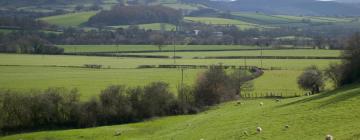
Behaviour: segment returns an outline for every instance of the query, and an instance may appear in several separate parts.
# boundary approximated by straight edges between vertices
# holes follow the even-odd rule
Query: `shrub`
[[[112,85],[114,86],[110,86],[101,92],[100,96],[101,110],[102,122],[106,123],[104,124],[119,123],[128,122],[128,121],[131,117],[132,107],[128,96],[126,92],[126,88],[127,87],[118,85],[118,86]]]
[[[297,81],[300,88],[307,90],[309,90],[313,93],[311,94],[319,93],[321,89],[324,85],[324,81],[322,72],[315,66],[310,66],[298,77],[298,81]]]
[[[144,87],[144,93],[142,97],[142,104],[147,107],[145,108],[147,109],[143,110],[144,113],[144,117],[148,117],[159,116],[167,115],[171,113],[170,107],[174,101],[175,99],[174,94],[169,91],[169,86],[167,83],[161,82],[154,82]]]
[[[200,75],[197,80],[195,88],[195,101],[198,106],[209,106],[220,103],[220,102],[225,101],[232,99],[236,96],[236,90],[231,83],[230,77],[226,75],[226,73],[222,67],[223,66],[211,66],[208,71],[205,72]]]

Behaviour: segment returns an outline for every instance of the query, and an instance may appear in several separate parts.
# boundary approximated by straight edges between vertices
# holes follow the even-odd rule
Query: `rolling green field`
[[[313,22],[318,22],[322,23],[331,22],[335,23],[338,22],[350,22],[351,20],[352,19],[345,18],[341,18],[327,17],[323,17],[307,16],[298,16],[282,15],[273,15],[276,17],[285,18],[290,20],[294,20],[301,21],[305,19],[305,20],[309,20]]]
[[[265,28],[265,26],[261,26],[256,24],[251,23],[239,20],[229,19],[222,18],[204,17],[186,17],[183,19],[194,22],[199,22],[207,24],[222,25],[234,25],[238,27],[239,29],[243,29],[260,28]]]
[[[110,52],[135,51],[133,52],[140,51],[159,51],[158,47],[154,45],[102,45],[59,45],[57,46],[61,47],[65,49],[65,53],[76,52]],[[255,46],[239,45],[176,45],[175,48],[177,50],[195,50],[193,51],[200,50],[225,50],[244,49],[258,49],[260,48]],[[170,50],[170,51],[174,50],[174,46],[172,45],[167,45],[162,48],[162,50]]]
[[[103,89],[109,85],[116,84],[125,84],[129,86],[134,86],[143,85],[155,81],[163,81],[169,83],[172,91],[176,92],[176,86],[180,83],[181,77],[181,71],[178,69],[136,69],[140,65],[149,65],[174,64],[172,59],[135,58],[98,57],[94,56],[66,56],[58,55],[54,56],[48,55],[27,55],[5,54],[0,54],[0,78],[0,88],[14,89],[19,90],[27,90],[32,88],[43,89],[50,87],[58,87],[77,88],[79,89],[83,99],[88,99],[98,94]],[[264,75],[254,81],[255,90],[248,92],[266,93],[280,90],[291,97],[294,93],[303,93],[304,91],[298,88],[296,82],[296,76],[299,75],[304,68],[311,65],[316,65],[323,69],[331,62],[339,62],[339,60],[321,60],[271,59],[265,59],[262,66],[266,68],[275,67],[279,67],[286,70],[266,71]],[[244,65],[244,60],[238,59],[178,59],[175,64],[190,65],[209,65],[222,63],[224,65]],[[185,83],[191,85],[194,83],[197,76],[202,70],[200,69],[187,69],[184,73]],[[85,64],[98,64],[103,65],[104,69],[94,69],[80,68]],[[247,65],[261,66],[261,61],[257,59],[248,59],[246,62]]]
[[[327,134],[331,134],[335,139],[344,140],[355,140],[360,139],[360,113],[358,109],[360,97],[360,90],[359,85],[354,85],[342,89],[313,96],[284,99],[277,103],[272,99],[264,99],[242,100],[243,104],[239,105],[235,102],[229,102],[216,106],[205,112],[195,115],[187,115],[167,117],[158,119],[154,119],[139,123],[99,127],[93,128],[68,130],[48,131],[20,134],[0,138],[6,140],[17,140],[21,139],[28,140],[64,140],[91,139],[98,140],[132,139],[141,140],[150,139],[163,140],[161,139],[197,140],[202,139],[206,140],[227,139],[247,139],[251,140],[268,139],[284,140],[295,139],[317,140],[324,139]],[[256,133],[256,127],[260,126],[264,130],[260,133]],[[122,131],[120,136],[113,136],[118,131]],[[264,106],[259,106],[260,101],[264,103]],[[290,127],[288,129],[284,128],[286,124]]]
[[[308,56],[329,57],[336,57],[340,56],[341,52],[342,51],[336,50],[322,50],[302,49],[296,50],[263,50],[262,53],[263,56]],[[242,51],[217,51],[211,52],[213,51],[207,52],[176,52],[175,56],[180,56],[186,58],[200,57],[219,56],[261,56],[261,50],[244,50]],[[172,52],[155,52],[153,53],[132,53],[130,54],[139,55],[155,55],[168,56],[172,56],[175,54]]]
[[[295,22],[299,22],[298,20],[275,16],[263,14],[261,13],[255,13],[241,12],[237,12],[235,13],[231,13],[236,16],[236,18],[241,19],[248,20],[246,21],[262,24],[283,24]]]
[[[41,18],[40,20],[47,22],[51,24],[57,25],[60,26],[68,26],[66,27],[73,26],[79,26],[84,23],[87,22],[90,17],[95,15],[98,12],[96,11],[92,11],[90,12],[85,12],[73,13],[62,15],[53,16]]]
[[[176,28],[175,25],[170,24],[166,23],[152,23],[150,24],[141,24],[137,25],[140,29],[151,30],[162,30],[162,28],[166,31],[176,30],[174,29]],[[117,26],[109,26],[116,29],[119,28],[127,28],[131,25],[121,25]]]

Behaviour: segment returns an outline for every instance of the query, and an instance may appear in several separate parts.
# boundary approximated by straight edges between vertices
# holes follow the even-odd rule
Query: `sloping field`
[[[188,115],[168,117],[150,120],[139,123],[92,128],[71,130],[47,131],[21,134],[0,138],[6,140],[31,139],[62,140],[89,139],[100,140],[130,139],[143,140],[147,139],[166,140],[170,139],[177,140],[197,140],[202,139],[206,140],[225,139],[246,139],[253,140],[266,139],[287,140],[291,139],[296,140],[314,140],[325,139],[326,134],[331,134],[335,139],[344,140],[355,140],[360,139],[360,114],[359,110],[360,102],[360,85],[353,85],[342,89],[313,96],[284,99],[277,103],[272,99],[243,100],[241,105],[234,102],[225,103],[212,108],[208,111],[195,115]],[[260,133],[256,132],[256,127],[260,127],[264,130]],[[120,136],[113,136],[118,131],[122,131]],[[265,104],[262,106],[258,105],[261,101]],[[287,124],[288,128],[284,128]]]
[[[251,23],[239,20],[228,19],[222,18],[204,17],[186,17],[183,19],[194,22],[199,22],[207,24],[220,25],[234,25],[238,27],[240,29],[246,29],[257,28],[262,29],[260,28],[265,28],[265,26],[261,26],[256,24]]]
[[[137,25],[140,29],[151,30],[149,29],[154,30],[162,30],[162,29],[166,31],[176,30],[174,29],[176,28],[175,25],[170,24],[166,23],[152,23],[150,24],[141,24]],[[121,25],[117,26],[111,26],[109,27],[116,28],[127,28],[131,25]]]
[[[62,15],[53,16],[41,18],[40,20],[47,22],[51,24],[57,25],[60,26],[78,26],[88,21],[89,18],[93,16],[98,12],[96,11],[92,11],[90,12],[85,12],[73,13]]]

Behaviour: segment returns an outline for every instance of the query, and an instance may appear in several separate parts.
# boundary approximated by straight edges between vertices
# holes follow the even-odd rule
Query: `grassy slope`
[[[264,28],[263,27],[256,24],[251,23],[239,20],[228,19],[222,18],[204,17],[186,17],[183,19],[194,22],[199,22],[207,24],[222,25],[234,25],[238,27],[240,29],[260,28]]]
[[[176,26],[171,24],[165,23],[164,22],[162,26],[161,24],[163,23],[152,23],[148,24],[140,24],[137,26],[141,29],[152,30],[161,30],[162,27],[161,26],[165,27],[164,28],[164,30],[168,31],[175,30],[176,27],[174,27]],[[109,27],[116,28],[127,28],[130,26],[128,25],[120,25],[118,26],[111,26]]]
[[[73,13],[62,15],[53,16],[41,18],[40,20],[47,22],[51,24],[57,25],[60,26],[78,26],[86,22],[90,17],[95,15],[98,12],[94,11],[90,11],[92,12],[85,12]]]
[[[177,139],[181,140],[186,139],[193,140],[206,139],[204,140],[219,139],[249,139],[253,140],[262,139],[274,139],[278,140],[299,139],[315,140],[324,139],[325,135],[329,134],[333,135],[335,139],[360,139],[360,114],[359,110],[360,102],[360,85],[354,85],[345,88],[330,92],[308,97],[304,97],[285,99],[278,103],[270,99],[265,99],[245,100],[243,105],[238,105],[234,102],[225,103],[212,108],[208,111],[195,115],[174,116],[151,120],[145,122],[122,125],[109,126],[93,128],[72,130],[48,131],[15,135],[1,138],[5,140],[32,139],[62,140],[89,139],[105,139],[109,140],[116,139]],[[260,135],[255,132],[257,126],[263,127],[263,131]],[[112,135],[117,131],[122,131],[122,135],[118,137]],[[259,102],[264,102],[264,106],[259,106]],[[289,125],[289,129],[284,128],[285,125]],[[244,135],[244,131],[247,131],[249,135]]]

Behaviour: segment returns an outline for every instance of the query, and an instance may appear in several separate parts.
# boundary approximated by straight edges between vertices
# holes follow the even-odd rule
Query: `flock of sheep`
[[[333,136],[329,134],[327,136],[326,134],[325,140],[333,140]],[[257,133],[260,133],[264,130],[259,126],[257,127],[256,128]],[[115,136],[120,136],[122,134],[120,130],[117,130],[114,135]],[[283,126],[286,128],[284,129],[288,129],[291,127],[288,125]],[[249,135],[247,131],[244,131],[243,134],[245,135]],[[265,103],[261,102],[259,104],[261,107],[265,105],[263,104]],[[245,103],[241,102],[237,102],[237,104],[241,104],[241,105]],[[280,99],[277,99],[274,101],[279,102],[280,102]],[[199,140],[204,140],[203,138]]]
[[[333,136],[329,134],[327,136],[326,134],[325,140],[333,140]],[[260,133],[264,130],[259,126],[257,127],[256,128],[257,133]],[[289,129],[290,126],[289,125],[285,125],[285,129]],[[261,107],[265,105],[263,104],[265,103],[261,102],[259,104]],[[246,131],[244,131],[244,135],[248,135],[248,132]],[[280,102],[280,99],[277,99],[274,101],[279,102]],[[237,104],[245,104],[241,102],[237,102]]]

